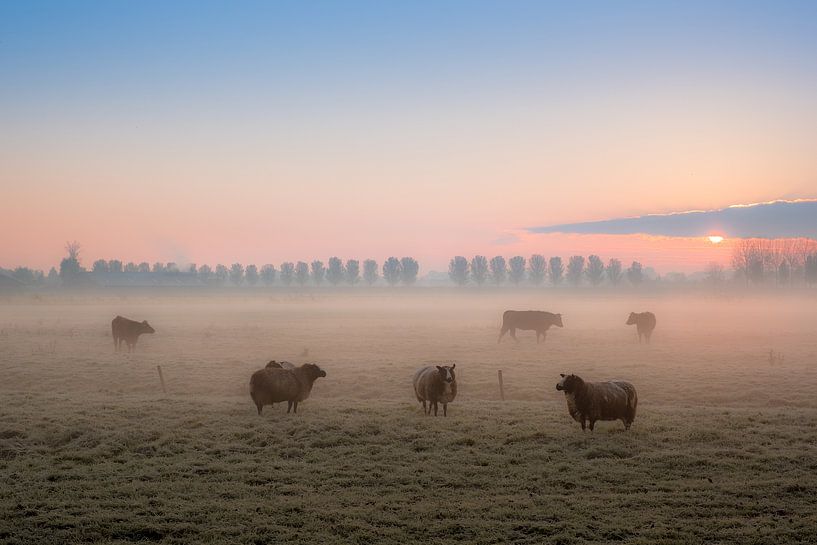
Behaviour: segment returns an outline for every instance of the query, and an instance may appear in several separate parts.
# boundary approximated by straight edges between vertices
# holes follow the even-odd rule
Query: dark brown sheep
[[[652,333],[656,326],[656,316],[651,312],[645,312],[639,313],[631,312],[625,325],[636,325],[639,343],[641,343],[642,335],[645,337],[647,345],[649,344]]]
[[[413,378],[414,391],[417,399],[423,406],[424,414],[430,415],[432,406],[436,417],[438,409],[438,403],[442,403],[444,416],[447,416],[447,404],[455,399],[457,392],[457,384],[454,369],[456,364],[449,366],[430,366],[419,369],[415,374]]]
[[[264,405],[271,405],[277,402],[288,401],[287,414],[291,411],[297,413],[298,403],[309,397],[315,380],[321,377],[326,377],[326,372],[316,365],[312,364],[307,364],[291,369],[276,368],[277,362],[269,362],[265,368],[257,371],[252,376],[250,382],[250,394],[260,416]]]
[[[626,429],[629,429],[635,417],[637,404],[637,394],[633,385],[629,382],[618,380],[606,382],[586,382],[578,376],[561,374],[562,379],[556,386],[557,390],[564,391],[569,413],[574,420],[580,422],[583,431],[588,420],[591,432],[597,420],[622,420]]]
[[[510,336],[517,342],[516,330],[532,330],[536,331],[537,345],[541,335],[543,343],[546,338],[546,332],[552,326],[563,327],[562,315],[541,311],[520,311],[508,310],[503,313],[503,320],[497,343],[501,341],[505,333],[510,331]]]
[[[141,322],[128,319],[118,315],[112,320],[111,327],[115,351],[119,350],[123,341],[126,343],[129,353],[133,350],[138,339],[141,334],[152,334],[156,331],[150,326],[146,320]]]

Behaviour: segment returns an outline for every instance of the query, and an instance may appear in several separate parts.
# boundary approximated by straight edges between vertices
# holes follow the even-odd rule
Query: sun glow
[[[721,243],[724,239],[724,237],[715,235],[711,236],[708,236],[708,240],[713,244],[717,244]]]

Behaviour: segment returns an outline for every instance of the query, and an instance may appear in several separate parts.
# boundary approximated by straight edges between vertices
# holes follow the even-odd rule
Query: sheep
[[[562,378],[556,386],[557,390],[564,391],[570,416],[576,421],[581,423],[582,430],[585,430],[586,421],[589,421],[589,428],[593,432],[595,421],[600,420],[616,420],[621,419],[626,429],[629,429],[635,417],[637,404],[637,394],[633,385],[627,381],[617,380],[606,382],[586,382],[578,376],[561,374]]]
[[[285,401],[288,402],[287,414],[291,411],[297,413],[298,403],[309,397],[315,380],[321,377],[326,377],[326,372],[316,365],[312,364],[307,364],[291,369],[280,368],[278,362],[272,361],[264,368],[257,371],[251,376],[250,385],[250,395],[257,408],[258,414],[261,415],[263,406]]]
[[[419,369],[414,375],[413,380],[414,389],[417,400],[423,404],[424,414],[430,415],[432,406],[436,417],[438,409],[438,403],[442,403],[444,416],[447,416],[447,404],[455,399],[457,392],[457,385],[454,370],[456,363],[451,366],[430,366]]]

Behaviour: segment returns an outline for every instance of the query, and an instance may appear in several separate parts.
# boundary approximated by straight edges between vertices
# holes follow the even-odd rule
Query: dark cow
[[[563,327],[562,315],[541,311],[519,311],[509,310],[504,312],[500,334],[497,343],[501,342],[502,338],[506,332],[510,331],[510,336],[516,341],[518,341],[515,334],[516,329],[525,330],[532,330],[536,331],[538,345],[540,334],[544,343],[546,336],[546,331],[552,326]]]
[[[116,316],[111,323],[113,341],[116,351],[120,350],[123,340],[127,345],[129,353],[133,350],[138,339],[141,334],[152,334],[156,331],[145,321],[139,322],[125,318],[121,316]]]
[[[654,314],[650,312],[645,312],[639,313],[631,312],[625,325],[636,325],[639,343],[641,343],[642,335],[645,337],[647,345],[649,344],[652,333],[656,326],[656,319]]]
[[[626,429],[629,429],[635,417],[637,405],[637,394],[633,385],[626,381],[617,380],[606,382],[586,382],[578,376],[561,374],[562,379],[556,386],[557,390],[564,391],[570,416],[579,423],[584,431],[587,421],[592,432],[597,420],[622,420]]]

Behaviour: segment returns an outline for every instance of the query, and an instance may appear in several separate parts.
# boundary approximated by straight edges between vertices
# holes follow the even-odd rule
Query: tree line
[[[548,282],[555,287],[565,283],[576,287],[586,282],[593,286],[598,286],[604,282],[614,286],[620,285],[625,278],[630,285],[639,286],[645,279],[644,269],[641,263],[635,261],[625,270],[621,261],[614,258],[605,263],[598,255],[582,256],[578,255],[570,257],[565,265],[561,257],[556,256],[548,259],[539,253],[526,258],[522,256],[515,256],[507,260],[502,256],[496,256],[488,260],[487,256],[477,255],[469,260],[462,256],[456,256],[450,260],[448,273],[451,280],[460,287],[472,283],[479,286],[489,283],[499,286],[508,282],[516,286],[525,283],[536,286],[542,285]]]
[[[746,284],[760,285],[764,284],[789,285],[805,284],[810,285],[817,284],[817,241],[806,238],[774,239],[753,239],[740,239],[734,244],[731,264],[737,278],[744,280]]]

